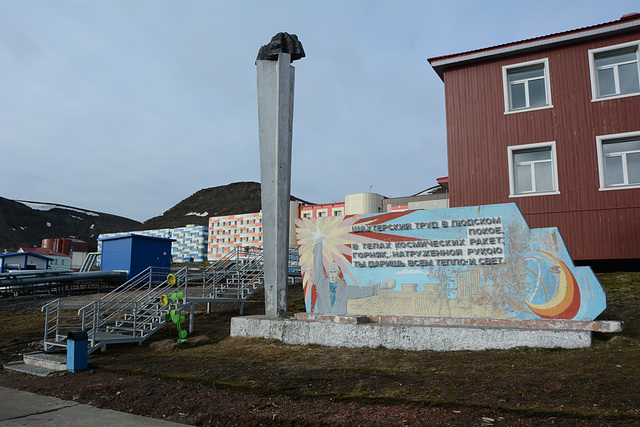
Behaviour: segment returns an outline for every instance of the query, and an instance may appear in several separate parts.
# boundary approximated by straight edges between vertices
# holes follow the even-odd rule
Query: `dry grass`
[[[608,296],[608,306],[601,319],[625,321],[626,327],[621,334],[596,334],[592,347],[581,349],[542,349],[520,348],[503,351],[410,352],[380,348],[370,349],[331,348],[314,345],[289,345],[273,340],[228,337],[230,319],[238,314],[237,307],[223,306],[209,314],[199,313],[195,320],[196,331],[192,338],[207,336],[200,344],[192,343],[176,346],[152,345],[170,339],[176,332],[167,326],[143,346],[116,348],[90,358],[90,368],[96,371],[126,376],[185,381],[202,386],[268,396],[286,396],[296,399],[326,399],[373,404],[403,404],[447,408],[482,408],[535,419],[595,420],[606,423],[640,423],[640,370],[640,273],[598,274]],[[3,315],[11,326],[0,333],[0,345],[23,333],[42,333],[41,314],[8,314]],[[300,311],[303,304],[299,290],[290,294],[290,312]],[[262,302],[245,304],[245,314],[263,313]]]

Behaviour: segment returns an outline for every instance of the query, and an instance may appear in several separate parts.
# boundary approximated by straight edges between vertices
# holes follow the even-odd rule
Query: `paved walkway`
[[[185,425],[106,409],[101,409],[71,401],[66,401],[56,398],[8,388],[0,387],[0,426],[54,426],[59,427],[72,426],[114,426],[123,427],[127,426],[156,427],[183,426]]]

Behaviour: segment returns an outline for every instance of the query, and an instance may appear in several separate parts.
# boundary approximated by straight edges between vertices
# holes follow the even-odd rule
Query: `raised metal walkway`
[[[136,342],[141,343],[166,323],[164,317],[168,310],[160,301],[161,295],[173,293],[177,286],[168,284],[166,279],[170,271],[166,269],[150,267],[108,294],[97,300],[89,300],[78,298],[57,299],[41,307],[45,314],[44,351],[67,346],[67,333],[80,330],[88,331],[88,349],[89,353],[101,348],[104,352],[107,344]],[[176,273],[178,280],[185,275],[183,269]]]
[[[177,286],[167,283],[167,276],[171,271],[154,267],[149,268],[108,294],[97,300],[83,300],[79,298],[56,299],[41,308],[45,313],[45,324],[44,343],[45,351],[66,348],[68,332],[83,330],[88,333],[88,349],[90,353],[100,348],[104,351],[108,344],[125,343],[141,343],[149,337],[166,323],[165,317],[170,309],[161,303],[161,297],[180,290],[184,295],[182,303],[183,311],[189,308],[190,332],[193,328],[193,303],[240,302],[240,314],[243,314],[244,302],[264,286],[262,248],[238,248],[206,268],[185,267],[172,273],[177,277]],[[299,268],[295,261],[290,269],[290,274],[299,274]],[[294,253],[292,259],[297,259]]]
[[[202,303],[233,302],[240,303],[240,314],[243,314],[244,302],[257,292],[264,285],[263,276],[263,256],[261,248],[251,248],[245,247],[236,249],[214,263],[209,267],[200,271],[193,269],[188,270],[185,280],[185,300],[192,303]]]

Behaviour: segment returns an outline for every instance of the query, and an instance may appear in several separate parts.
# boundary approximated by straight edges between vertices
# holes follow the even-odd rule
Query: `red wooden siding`
[[[574,260],[640,258],[640,189],[599,191],[599,182],[596,137],[640,130],[640,95],[592,103],[588,50],[640,39],[640,31],[625,35],[581,42],[570,45],[447,69],[444,74],[446,102],[450,203],[451,207],[514,202],[519,206],[532,227],[558,227]],[[509,197],[508,147],[519,145],[555,141],[559,194],[545,196]],[[505,114],[502,75],[502,66],[515,64],[548,58],[552,108],[533,111]]]

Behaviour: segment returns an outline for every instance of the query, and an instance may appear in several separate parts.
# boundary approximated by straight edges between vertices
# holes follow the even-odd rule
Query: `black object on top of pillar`
[[[256,60],[266,60],[277,61],[279,53],[287,53],[291,55],[290,62],[300,59],[306,56],[302,45],[295,34],[289,34],[285,32],[281,32],[272,37],[271,42],[261,47],[258,53]]]

